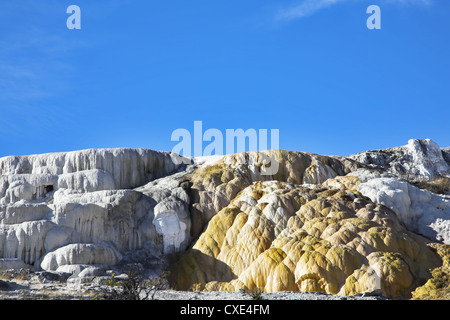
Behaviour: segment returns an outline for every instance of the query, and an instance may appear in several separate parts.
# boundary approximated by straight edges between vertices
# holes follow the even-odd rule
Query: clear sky
[[[121,0],[3,0],[0,4],[0,156],[77,150],[89,148],[135,147],[170,151],[177,144],[170,139],[174,130],[182,127],[193,132],[194,120],[202,121],[204,130],[215,127],[225,133],[225,129],[279,129],[281,149],[340,155],[403,145],[411,138],[432,139],[442,147],[450,146],[450,1],[446,0],[198,0],[189,1]],[[381,8],[381,30],[370,30],[366,27],[367,7],[374,4]],[[68,5],[77,4],[81,10],[81,30],[69,30],[66,25]]]

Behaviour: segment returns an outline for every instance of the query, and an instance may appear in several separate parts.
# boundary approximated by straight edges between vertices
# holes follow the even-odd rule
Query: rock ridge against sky
[[[450,149],[440,147],[431,140],[412,139],[404,146],[365,152],[343,157],[282,150],[278,151],[279,170],[275,175],[262,175],[263,165],[257,152],[242,153],[192,160],[184,165],[172,153],[142,149],[92,149],[69,152],[0,158],[0,266],[70,273],[72,278],[82,277],[82,269],[93,267],[103,270],[118,268],[125,263],[141,263],[159,273],[165,266],[147,264],[169,255],[177,257],[170,265],[172,287],[188,291],[194,286],[209,290],[220,290],[313,291],[344,295],[379,290],[386,296],[396,298],[411,297],[412,292],[432,277],[430,270],[441,267],[443,258],[433,246],[450,246]],[[439,183],[440,189],[427,188],[427,183]]]

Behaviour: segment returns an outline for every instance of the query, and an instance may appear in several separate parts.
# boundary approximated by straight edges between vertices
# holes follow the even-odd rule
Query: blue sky
[[[225,129],[280,129],[280,148],[324,154],[345,155],[367,150],[405,145],[410,138],[431,138],[442,147],[450,146],[449,120],[450,116],[450,1],[446,0],[265,0],[190,1],[74,0],[13,0],[0,3],[0,156],[76,150],[90,148],[137,147],[170,151],[177,143],[170,140],[173,130],[183,128],[193,131],[194,121],[202,120],[204,129],[217,128],[225,134]],[[381,8],[382,30],[368,30],[366,8],[373,3]],[[66,8],[73,3],[81,8],[81,30],[68,30]]]

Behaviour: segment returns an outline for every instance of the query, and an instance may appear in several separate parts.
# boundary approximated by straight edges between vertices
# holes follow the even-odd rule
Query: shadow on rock
[[[196,249],[192,249],[187,252],[177,254],[172,256],[169,263],[169,280],[171,287],[177,290],[193,290],[198,285],[203,286],[207,283],[212,281],[227,282],[237,278],[237,277],[229,266],[221,261],[214,258],[214,257],[207,255]]]

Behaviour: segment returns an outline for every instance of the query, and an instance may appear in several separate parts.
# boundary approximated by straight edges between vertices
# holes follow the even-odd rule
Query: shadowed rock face
[[[81,265],[114,265],[146,258],[178,253],[178,261],[172,265],[172,285],[179,288],[201,287],[211,290],[260,289],[266,291],[316,291],[347,295],[379,289],[389,297],[408,297],[412,291],[430,277],[429,268],[438,268],[442,261],[439,255],[427,246],[430,241],[450,244],[450,208],[448,196],[421,189],[419,182],[449,178],[448,149],[440,149],[432,140],[410,140],[407,146],[361,153],[347,157],[325,156],[301,152],[281,151],[253,152],[207,158],[189,159],[190,165],[181,164],[178,157],[168,153],[142,149],[95,149],[63,153],[0,158],[0,260],[9,265],[33,264],[38,269],[63,271],[74,270]],[[266,176],[268,155],[277,161],[278,170]]]

